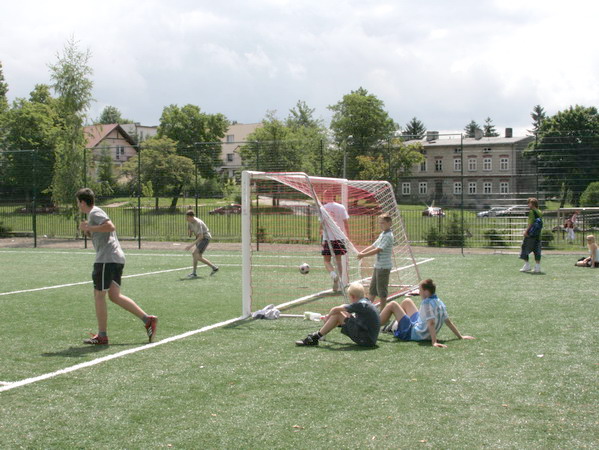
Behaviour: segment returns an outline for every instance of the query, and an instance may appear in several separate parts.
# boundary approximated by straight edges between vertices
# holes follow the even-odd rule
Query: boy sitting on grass
[[[364,291],[364,287],[358,282],[350,284],[348,291],[348,296],[350,300],[350,304],[345,304],[334,307],[330,310],[329,314],[323,317],[325,323],[319,331],[308,335],[305,339],[296,341],[296,345],[301,346],[313,346],[318,345],[321,338],[336,327],[340,327],[342,333],[348,336],[353,341],[360,346],[373,347],[376,345],[381,324],[378,310],[369,299],[365,298]]]
[[[395,301],[388,303],[381,313],[380,317],[382,324],[386,323],[393,314],[397,320],[391,326],[394,335],[402,341],[431,341],[434,347],[446,348],[447,346],[438,342],[437,335],[444,322],[459,339],[475,339],[471,336],[465,336],[460,333],[448,316],[445,305],[436,295],[436,286],[431,278],[420,282],[419,291],[422,301],[419,311],[412,299],[405,299],[400,304]]]

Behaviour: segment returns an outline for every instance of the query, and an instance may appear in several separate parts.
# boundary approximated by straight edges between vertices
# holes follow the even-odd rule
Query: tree
[[[314,118],[315,109],[309,107],[305,101],[298,100],[295,107],[290,110],[286,123],[291,128],[296,129],[304,127],[307,128],[315,128],[322,127],[321,121]]]
[[[177,143],[177,153],[193,160],[204,178],[211,178],[215,176],[215,169],[221,165],[220,155],[221,151],[221,140],[224,136],[229,126],[229,122],[223,114],[208,114],[201,111],[199,106],[189,104],[180,108],[176,105],[171,105],[164,108],[160,120],[157,136],[169,138]]]
[[[533,136],[537,137],[540,130],[543,122],[547,117],[543,107],[540,105],[535,105],[530,115],[533,120],[532,124],[534,129],[528,130]]]
[[[401,135],[406,139],[414,139],[418,140],[423,139],[427,131],[424,123],[419,120],[414,116],[406,125]]]
[[[498,137],[499,135],[496,130],[494,125],[493,125],[491,117],[487,117],[483,126],[483,136],[486,137]]]
[[[36,85],[34,90],[30,94],[29,100],[18,98],[14,101],[10,109],[4,114],[6,130],[5,143],[6,148],[11,151],[9,160],[4,168],[3,181],[4,186],[19,186],[26,189],[27,194],[30,192],[39,196],[51,187],[54,164],[55,160],[54,149],[62,123],[58,115],[56,100],[51,97],[48,85]]]
[[[109,196],[113,194],[116,183],[116,177],[114,171],[114,164],[110,152],[109,147],[105,145],[101,149],[101,153],[98,162],[97,178],[98,188],[97,194],[104,196]]]
[[[0,60],[0,115],[7,111],[9,106],[7,95],[8,91],[8,85],[5,81],[2,64]]]
[[[465,137],[470,138],[474,138],[476,134],[476,130],[482,131],[479,125],[473,120],[470,121],[472,122],[468,123],[464,129],[464,131]]]
[[[387,180],[396,186],[399,181],[400,177],[409,175],[412,168],[424,160],[422,153],[422,144],[418,142],[407,145],[402,139],[393,139],[388,149],[388,155],[379,155],[375,157],[366,155],[361,155],[357,157],[357,161],[361,169],[359,175],[361,179],[374,180]]]
[[[580,198],[580,206],[587,207],[595,207],[599,206],[599,182],[591,182],[586,188],[582,194]]]
[[[93,72],[89,64],[91,54],[89,50],[81,51],[77,42],[72,38],[65,44],[62,54],[57,53],[57,62],[49,66],[54,89],[58,95],[57,102],[59,115],[62,121],[62,128],[58,136],[55,157],[55,162],[52,186],[52,197],[56,204],[71,205],[67,212],[74,214],[76,210],[74,200],[76,192],[83,185],[83,150],[85,143],[85,138],[83,132],[83,123],[92,100],[92,93],[93,83],[90,78]]]
[[[348,178],[357,175],[359,169],[356,157],[362,155],[375,157],[382,154],[382,146],[392,138],[398,127],[384,109],[384,102],[368,92],[365,88],[360,88],[345,95],[341,101],[328,107],[333,113],[330,127],[337,147],[346,152],[346,165]]]
[[[531,143],[528,155],[536,159],[538,171],[543,188],[549,193],[554,195],[562,193],[561,206],[563,206],[567,197],[571,196],[572,204],[577,204],[580,196],[589,182],[599,179],[599,116],[597,108],[576,105],[545,119],[541,123],[537,140]]]
[[[124,119],[121,115],[119,109],[113,106],[106,106],[102,111],[101,115],[95,122],[95,124],[118,124],[133,123],[133,121],[128,119]]]
[[[188,158],[177,154],[176,142],[168,138],[161,138],[156,136],[145,140],[141,145],[141,178],[146,188],[150,186],[155,199],[155,205],[158,210],[159,197],[166,196],[177,198],[184,188],[192,183],[195,171],[194,162]],[[139,179],[138,164],[139,154],[128,160],[122,167],[123,174],[129,177],[132,186],[137,186]],[[171,210],[177,206],[174,200],[171,204]]]

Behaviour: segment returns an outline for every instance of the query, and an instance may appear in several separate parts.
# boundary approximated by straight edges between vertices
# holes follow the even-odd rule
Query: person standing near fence
[[[200,219],[195,217],[195,214],[193,210],[188,210],[186,213],[186,219],[188,223],[188,235],[197,237],[193,243],[186,247],[186,251],[195,246],[192,254],[193,260],[193,271],[186,277],[191,278],[197,278],[197,266],[199,261],[209,266],[212,270],[210,274],[211,276],[217,273],[219,268],[207,259],[203,257],[203,254],[207,248],[211,239],[211,234],[206,224]]]
[[[82,213],[87,214],[87,220],[82,221],[79,226],[81,231],[91,236],[96,255],[92,276],[94,288],[94,294],[96,314],[98,325],[98,333],[83,342],[94,345],[108,345],[107,326],[108,315],[106,301],[107,292],[111,301],[139,318],[144,323],[149,341],[153,342],[156,335],[156,329],[158,320],[156,316],[148,315],[130,298],[120,292],[122,275],[125,263],[125,256],[116,234],[116,228],[106,213],[100,208],[95,205],[95,196],[92,190],[88,188],[82,188],[77,192],[76,197],[79,209]]]
[[[535,261],[534,273],[541,273],[541,268],[540,264],[541,260],[541,233],[543,224],[542,219],[542,214],[539,209],[538,200],[535,198],[528,198],[528,206],[530,209],[528,216],[527,228],[524,232],[524,237],[521,248],[520,258],[526,262],[520,270],[522,272],[528,272],[532,269],[529,263],[529,255],[532,251],[534,253]]]

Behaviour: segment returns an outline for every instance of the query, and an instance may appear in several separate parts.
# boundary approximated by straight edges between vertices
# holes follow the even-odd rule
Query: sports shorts
[[[419,318],[419,312],[416,312],[411,315],[413,316],[404,315],[399,321],[397,329],[394,333],[395,337],[399,338],[400,340],[407,341],[411,341],[411,334],[413,326],[416,324]]]
[[[206,238],[202,238],[196,245],[196,248],[200,254],[204,253],[210,242],[210,239]]]
[[[373,275],[370,283],[369,294],[373,296],[384,297],[386,298],[388,295],[388,288],[390,273],[391,269],[378,269],[374,268]]]
[[[521,250],[520,259],[527,261],[529,260],[529,255],[532,251],[534,254],[535,260],[541,260],[541,241],[540,237],[525,236],[522,243]]]
[[[346,319],[343,325],[341,325],[341,332],[347,336],[354,342],[359,345],[362,346],[372,347],[376,345],[376,342],[373,343],[369,335],[359,324],[355,317],[351,316]]]
[[[343,240],[332,240],[330,241],[323,241],[321,254],[324,256],[331,256],[331,247],[335,255],[345,255],[347,252],[347,250]],[[329,245],[330,242],[330,247]]]
[[[119,286],[121,286],[121,280],[124,267],[124,264],[116,263],[94,263],[92,275],[93,284],[95,290],[102,291],[108,290],[113,282]]]

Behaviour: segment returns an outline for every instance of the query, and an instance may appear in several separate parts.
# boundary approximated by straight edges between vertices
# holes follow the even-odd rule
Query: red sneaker
[[[153,342],[156,334],[156,330],[157,326],[158,318],[157,316],[148,316],[148,321],[145,325],[145,326],[149,340],[150,343]]]
[[[96,345],[108,345],[109,342],[107,337],[105,336],[100,336],[97,334],[89,338],[84,340],[83,343],[87,344]]]

